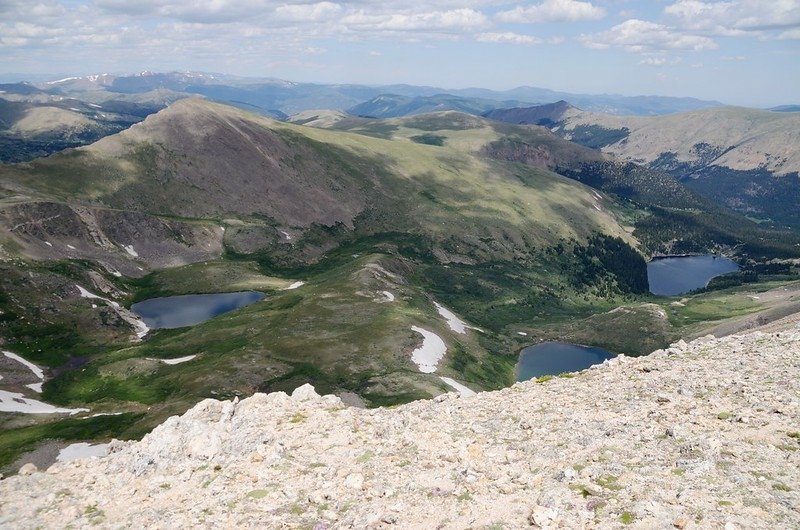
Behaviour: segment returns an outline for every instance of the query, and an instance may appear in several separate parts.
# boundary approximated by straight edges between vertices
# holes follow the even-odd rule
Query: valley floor
[[[100,527],[419,528],[623,527],[640,528],[798,528],[800,519],[800,324],[790,318],[768,330],[678,343],[643,358],[622,357],[589,371],[464,398],[455,393],[394,408],[360,409],[346,407],[334,396],[320,397],[307,385],[292,393],[257,394],[240,402],[205,400],[180,417],[172,417],[138,443],[113,442],[109,457],[54,464],[47,470],[0,480],[0,526],[18,528],[96,525]]]

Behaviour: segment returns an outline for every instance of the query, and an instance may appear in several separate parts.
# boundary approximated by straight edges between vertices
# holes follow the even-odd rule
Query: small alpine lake
[[[613,358],[617,355],[601,348],[558,342],[545,342],[524,348],[520,353],[517,368],[517,381],[524,381],[548,375],[556,376],[562,373],[580,371]]]
[[[131,308],[144,322],[150,329],[171,329],[195,325],[220,315],[251,304],[265,298],[265,293],[253,291],[243,292],[184,295],[149,299],[133,304]]]
[[[713,255],[701,255],[699,256],[688,256],[657,258],[647,263],[647,271],[650,293],[658,295],[672,296],[685,293],[696,289],[705,287],[712,278],[730,272],[739,271],[738,265],[729,259]]]

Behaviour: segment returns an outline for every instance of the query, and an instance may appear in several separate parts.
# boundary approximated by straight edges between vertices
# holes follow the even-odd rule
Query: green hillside
[[[688,226],[700,215],[712,215],[705,202],[666,174],[634,170],[604,160],[598,152],[566,141],[542,128],[511,126],[451,111],[389,120],[339,120],[331,130],[284,123],[202,100],[186,98],[120,133],[87,146],[23,164],[0,166],[0,330],[4,346],[49,370],[42,397],[50,403],[105,413],[130,413],[137,421],[92,431],[137,437],[170,414],[178,413],[205,397],[245,396],[257,391],[290,390],[310,381],[321,391],[341,394],[368,406],[389,405],[438,394],[448,389],[437,375],[450,376],[477,390],[511,385],[518,349],[542,338],[558,338],[558,328],[584,342],[631,354],[642,354],[677,337],[684,324],[668,321],[647,291],[645,256],[676,242],[663,221],[672,215]],[[178,294],[256,290],[266,293],[265,300],[189,328],[151,331],[142,342],[131,341],[132,328],[110,302],[85,298],[78,286],[124,307],[146,298]],[[36,421],[50,426],[35,433],[81,433],[54,418],[8,415],[0,421],[9,434],[0,436],[0,465],[10,460],[4,444]],[[705,241],[706,231],[684,232],[685,244],[734,252],[760,237],[742,224],[737,232],[720,225],[724,239]],[[439,335],[447,349],[436,374],[421,373],[410,357],[423,340],[412,325]],[[435,304],[442,305],[476,328],[462,333],[450,327]],[[159,360],[190,357],[189,361],[172,365]],[[775,257],[775,248],[764,243],[765,253]]]

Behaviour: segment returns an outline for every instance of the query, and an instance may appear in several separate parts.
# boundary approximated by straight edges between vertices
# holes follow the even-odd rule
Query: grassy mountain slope
[[[136,420],[111,430],[132,437],[204,397],[244,395],[260,390],[290,389],[309,381],[325,391],[357,396],[369,405],[390,404],[437,394],[446,388],[437,376],[420,373],[409,357],[423,342],[414,325],[439,334],[448,349],[438,371],[477,389],[510,385],[517,351],[535,339],[556,337],[556,324],[567,323],[572,337],[594,336],[592,343],[635,354],[674,338],[675,328],[647,304],[645,263],[632,232],[654,214],[612,186],[609,194],[579,182],[575,174],[594,168],[607,178],[617,166],[607,168],[600,152],[567,142],[541,127],[517,127],[451,111],[389,120],[342,119],[326,129],[284,123],[200,99],[184,99],[127,130],[93,144],[23,164],[0,166],[0,334],[6,347],[47,368],[43,398],[53,403],[135,415]],[[145,298],[176,294],[254,289],[267,293],[266,300],[190,328],[154,331],[142,342],[131,342],[131,329],[108,303],[82,297],[78,285],[124,306]],[[454,332],[433,304],[438,301],[483,331]],[[677,190],[686,194],[686,204],[671,204],[682,213],[703,206],[694,195],[665,174],[663,197]],[[14,415],[0,418],[3,428],[24,428],[30,417]],[[158,360],[197,355],[186,363],[167,365]],[[629,313],[609,313],[622,303],[633,307]],[[26,391],[21,383],[2,381],[16,391]],[[642,329],[654,331],[645,341],[636,339]],[[60,432],[64,424],[55,421],[49,432]],[[285,289],[298,281],[307,282],[297,289]],[[618,183],[627,177],[622,172],[611,179]]]
[[[391,118],[446,111],[455,111],[478,115],[482,114],[492,109],[507,107],[518,103],[511,101],[500,101],[492,99],[468,98],[444,94],[412,97],[389,94],[382,94],[352,107],[346,110],[350,115],[377,118]]]
[[[501,126],[459,113],[441,113],[366,125],[361,131],[326,130],[283,123],[203,100],[186,99],[124,131],[87,146],[34,161],[0,168],[2,254],[11,277],[30,280],[6,283],[1,330],[9,348],[21,350],[34,361],[50,367],[55,378],[45,386],[47,399],[61,403],[87,403],[101,411],[116,407],[133,412],[160,401],[171,412],[213,391],[246,393],[262,387],[289,387],[309,378],[333,391],[352,391],[375,404],[440,392],[441,381],[419,373],[408,357],[421,338],[410,327],[418,324],[441,335],[449,348],[441,370],[480,387],[496,387],[510,383],[516,343],[507,343],[509,318],[544,317],[537,300],[561,295],[552,310],[562,315],[593,311],[602,295],[643,289],[629,286],[622,266],[610,258],[628,248],[633,269],[643,273],[643,260],[622,241],[635,244],[610,198],[546,168],[596,159],[596,152],[567,143],[544,130]],[[271,294],[265,302],[188,330],[156,332],[140,346],[128,347],[124,323],[104,304],[81,298],[77,285],[124,304],[144,297],[201,290],[203,276],[208,290],[262,289]],[[433,305],[431,295],[488,330],[461,336],[449,330]],[[163,366],[147,358],[174,357],[199,354],[195,365]],[[35,347],[27,348],[34,329],[49,329]],[[78,357],[89,363],[83,371],[63,370]],[[308,283],[300,290],[278,291],[298,278]],[[392,292],[397,300],[385,304],[383,290]],[[573,258],[564,248],[580,250],[582,258]],[[549,271],[533,266],[547,262]]]
[[[27,161],[72,147],[89,144],[105,136],[120,132],[150,114],[158,111],[175,99],[174,95],[162,94],[141,94],[128,98],[108,98],[109,94],[104,92],[82,93],[81,98],[65,97],[42,91],[23,84],[7,86],[0,96],[0,161],[5,163]]]
[[[394,141],[357,134],[288,125],[201,100],[183,100],[123,132],[89,146],[28,164],[8,167],[0,175],[8,190],[43,193],[67,202],[91,200],[113,208],[189,218],[239,219],[240,223],[226,236],[234,248],[251,248],[256,238],[264,248],[286,247],[287,240],[281,231],[296,235],[292,240],[293,253],[318,253],[325,247],[325,234],[315,233],[341,229],[374,233],[384,231],[412,231],[440,241],[454,237],[472,252],[510,255],[540,245],[554,244],[560,238],[585,237],[595,231],[628,237],[609,210],[594,206],[597,200],[590,190],[555,174],[519,165],[508,165],[485,158],[480,152],[498,140],[510,138],[477,118],[447,114],[376,126],[408,131],[408,139],[396,133]],[[429,145],[418,138],[439,129],[445,145]],[[569,146],[554,136],[547,141]],[[482,240],[492,238],[491,246]]]
[[[573,107],[545,105],[537,107],[498,110],[488,115],[494,119],[512,123],[536,123],[548,126],[560,135],[582,145],[601,150],[618,158],[667,172],[682,181],[685,185],[717,203],[755,219],[779,227],[785,226],[800,227],[800,216],[797,205],[800,200],[800,151],[796,148],[800,143],[800,115],[734,107],[722,107],[658,117],[614,116],[581,111]]]
[[[606,152],[641,163],[650,164],[670,153],[674,155],[674,160],[698,166],[720,166],[743,171],[762,168],[779,175],[800,171],[800,153],[795,147],[800,144],[800,116],[792,113],[778,113],[761,110],[735,107],[723,107],[659,117],[619,117],[589,113],[582,113],[565,118],[564,130],[568,133],[581,125],[595,125],[608,129],[628,128],[629,134],[625,139],[605,147]]]

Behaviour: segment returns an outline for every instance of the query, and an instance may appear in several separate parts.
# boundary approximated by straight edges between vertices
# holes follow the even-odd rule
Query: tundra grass
[[[259,270],[257,263],[253,261],[240,261],[218,260],[192,264],[180,267],[156,271],[143,278],[130,280],[131,285],[136,289],[134,302],[155,297],[190,294],[247,291],[251,290],[269,292],[286,289],[294,280],[263,275]]]
[[[142,418],[141,414],[129,413],[115,416],[100,416],[92,418],[72,418],[56,420],[46,423],[14,429],[0,431],[0,469],[5,468],[24,452],[30,450],[35,443],[45,440],[80,441],[116,437],[130,424]]]

